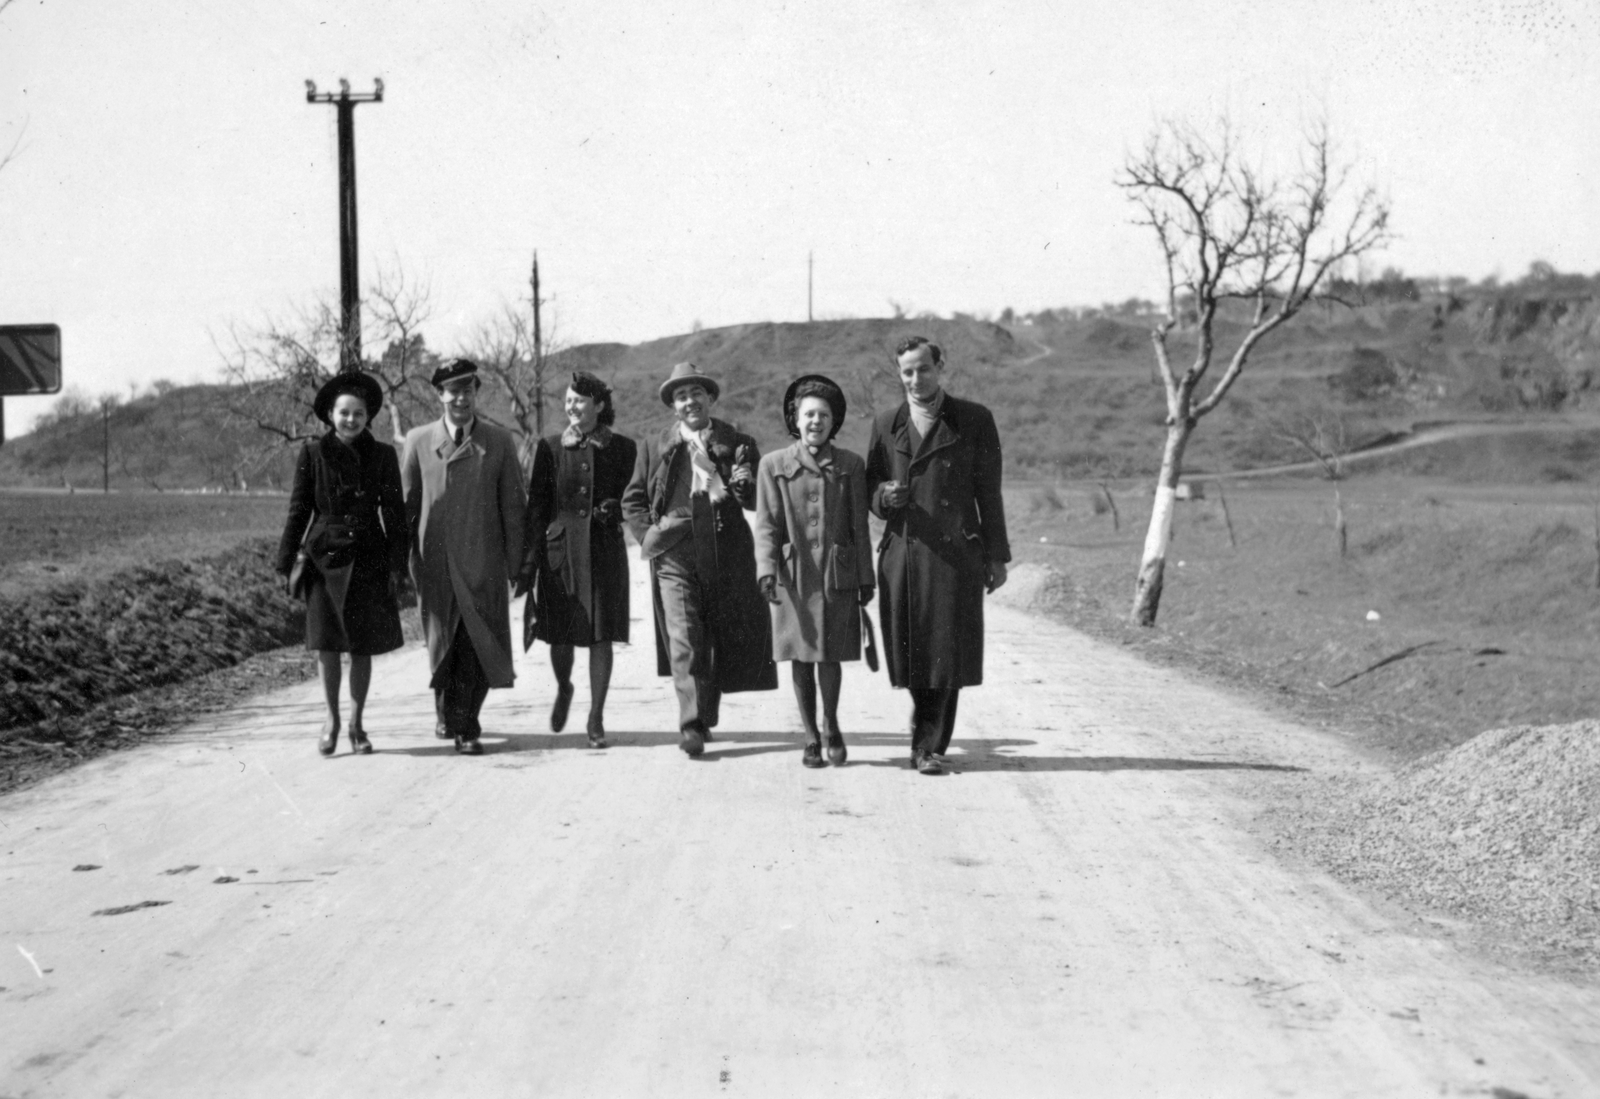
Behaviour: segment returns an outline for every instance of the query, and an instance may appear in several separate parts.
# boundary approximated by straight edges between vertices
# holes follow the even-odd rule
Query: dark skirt
[[[531,627],[532,638],[546,643],[587,647],[598,642],[629,642],[630,602],[627,548],[621,530],[595,527],[591,533],[589,574],[592,578],[589,611],[582,600],[565,591],[557,569],[545,567],[538,581],[536,618]]]
[[[360,655],[377,655],[401,648],[404,643],[398,604],[390,593],[388,569],[381,548],[374,552],[358,552],[348,570],[348,578],[341,609],[337,593],[341,578],[336,570],[329,576],[318,570],[308,587],[306,599],[306,648],[310,650],[344,652]]]

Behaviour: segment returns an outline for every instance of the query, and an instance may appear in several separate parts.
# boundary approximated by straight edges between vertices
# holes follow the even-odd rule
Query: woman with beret
[[[306,601],[306,647],[317,652],[328,712],[318,747],[324,757],[335,753],[340,727],[341,653],[350,653],[350,747],[358,755],[374,751],[362,722],[373,656],[400,648],[403,643],[397,596],[409,541],[395,449],[374,439],[367,426],[382,405],[382,389],[370,375],[356,371],[337,374],[318,391],[312,407],[315,413],[331,430],[301,448],[277,560],[277,572],[289,577],[298,557],[304,558],[298,591]]]
[[[842,662],[860,659],[862,607],[871,600],[875,588],[863,458],[832,443],[845,418],[846,403],[842,389],[823,375],[805,375],[790,384],[784,398],[785,424],[796,442],[761,459],[757,480],[756,554],[758,582],[770,603],[774,659],[791,661],[792,679],[806,739],[801,762],[808,767],[824,767],[821,733],[827,731],[827,760],[837,766],[846,762],[847,753],[837,716]],[[816,694],[820,683],[823,707],[822,730],[817,723]]]
[[[587,648],[591,697],[586,730],[590,747],[606,747],[603,713],[613,667],[613,642],[628,642],[630,609],[627,552],[621,524],[620,498],[632,472],[637,448],[634,441],[611,430],[616,415],[611,389],[592,373],[576,372],[564,396],[568,428],[537,442],[528,491],[523,564],[517,579],[518,595],[526,592],[524,649],[536,639],[548,642],[558,691],[550,716],[551,730],[563,730],[574,691],[571,679],[577,647]]]

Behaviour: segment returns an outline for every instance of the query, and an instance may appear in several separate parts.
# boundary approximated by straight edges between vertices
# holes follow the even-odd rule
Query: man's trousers
[[[472,643],[463,619],[458,626],[449,649],[431,681],[435,696],[437,716],[449,736],[471,741],[479,738],[481,731],[479,713],[489,691],[489,683]]]
[[[960,688],[909,688],[913,704],[911,723],[912,753],[925,752],[942,755],[947,751],[954,731]]]
[[[694,728],[703,733],[717,724],[721,694],[709,676],[713,664],[711,646],[713,642],[709,622],[713,593],[708,589],[699,566],[694,538],[688,538],[654,558],[653,565],[665,623],[668,657],[680,710],[680,731]]]

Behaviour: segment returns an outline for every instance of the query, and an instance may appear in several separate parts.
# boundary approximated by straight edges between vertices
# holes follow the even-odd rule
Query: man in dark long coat
[[[756,491],[754,472],[760,456],[755,440],[710,415],[720,386],[691,363],[681,363],[659,390],[662,401],[674,410],[676,422],[658,436],[641,441],[631,479],[622,497],[623,517],[639,541],[643,558],[651,563],[658,674],[672,677],[680,708],[680,748],[692,757],[698,757],[718,720],[722,693],[777,689],[776,669],[771,654],[770,617],[756,581],[753,536],[741,510],[754,510]]]
[[[511,433],[476,416],[475,401],[480,382],[475,362],[457,358],[438,367],[431,380],[444,408],[442,418],[409,431],[401,464],[403,494],[412,532],[411,565],[429,652],[437,714],[436,735],[455,741],[458,753],[481,755],[479,713],[489,689],[513,686],[514,670],[509,617],[510,575],[521,562],[526,490]]]
[[[1002,454],[992,414],[984,406],[945,394],[941,384],[944,363],[941,348],[920,335],[903,341],[895,350],[906,402],[874,418],[867,455],[866,478],[871,510],[887,522],[878,563],[881,626],[891,685],[909,689],[913,700],[911,764],[922,774],[940,774],[953,731],[960,688],[983,682],[983,596],[1004,584],[1010,554],[1001,495]]]

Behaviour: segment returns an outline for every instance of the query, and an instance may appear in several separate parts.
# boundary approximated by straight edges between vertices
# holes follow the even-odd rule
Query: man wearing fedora
[[[680,710],[680,748],[693,758],[700,755],[718,720],[722,694],[777,688],[776,668],[771,655],[770,617],[756,580],[753,535],[741,512],[755,509],[755,468],[760,456],[755,440],[710,415],[721,388],[692,363],[679,363],[659,389],[661,400],[674,411],[675,422],[658,436],[645,438],[639,448],[630,482],[622,497],[623,515],[651,565],[658,675],[673,677]]]
[[[982,684],[984,595],[1005,584],[1010,556],[1001,494],[1002,454],[993,415],[981,404],[956,398],[942,390],[944,355],[927,337],[912,336],[896,347],[897,369],[907,400],[877,415],[872,426],[866,463],[866,481],[871,510],[886,522],[878,562],[881,628],[891,685],[908,689],[912,699],[911,766],[921,774],[941,775],[954,727],[960,688]]]
[[[429,652],[437,715],[436,736],[455,740],[457,753],[481,755],[479,714],[489,689],[511,687],[514,679],[509,610],[509,578],[513,564],[521,561],[526,490],[511,433],[476,416],[475,403],[480,382],[475,362],[455,358],[439,366],[430,380],[443,405],[443,417],[407,433],[401,467],[403,494],[412,532],[411,566]]]

